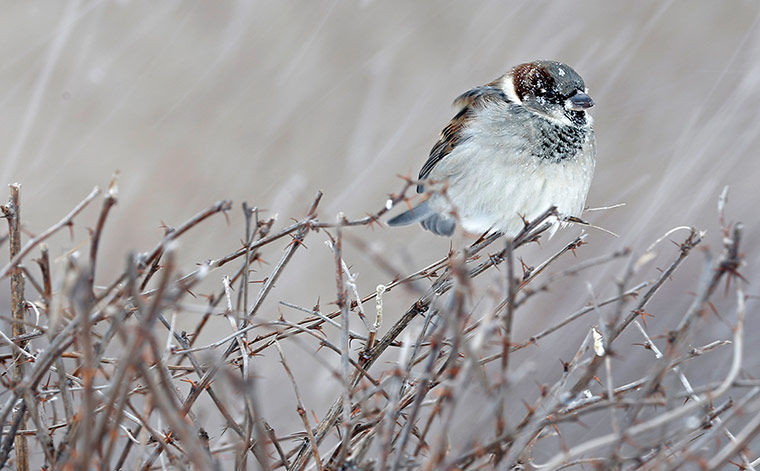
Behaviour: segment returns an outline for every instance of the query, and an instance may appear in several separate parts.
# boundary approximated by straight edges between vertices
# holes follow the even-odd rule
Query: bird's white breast
[[[590,121],[580,151],[571,157],[560,159],[540,158],[535,155],[537,136],[532,128],[512,119],[505,119],[502,111],[501,115],[474,120],[466,132],[466,139],[435,167],[430,176],[433,180],[447,181],[446,194],[431,196],[430,205],[436,212],[445,213],[455,210],[460,224],[466,231],[477,234],[492,230],[500,231],[509,237],[515,236],[523,227],[522,216],[528,220],[535,219],[551,206],[556,206],[562,216],[579,216],[583,210],[593,174],[595,158],[595,143]]]

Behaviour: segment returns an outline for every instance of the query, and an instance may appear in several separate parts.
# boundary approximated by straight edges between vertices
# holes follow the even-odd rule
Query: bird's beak
[[[565,107],[570,110],[577,111],[581,111],[589,108],[595,105],[590,96],[583,92],[578,92],[573,96],[565,101]]]

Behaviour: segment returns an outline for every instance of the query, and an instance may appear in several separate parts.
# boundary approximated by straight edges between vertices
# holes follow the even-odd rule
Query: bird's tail
[[[392,218],[387,222],[389,226],[402,226],[417,223],[421,223],[422,227],[438,235],[445,236],[451,236],[455,228],[455,220],[451,217],[446,216],[433,212],[427,201],[399,215]]]

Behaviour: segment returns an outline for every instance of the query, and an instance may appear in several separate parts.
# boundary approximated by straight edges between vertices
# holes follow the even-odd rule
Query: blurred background
[[[590,213],[584,218],[621,236],[617,238],[593,229],[572,263],[624,247],[641,251],[672,228],[685,225],[707,230],[706,246],[720,250],[717,199],[725,185],[730,185],[727,219],[745,222],[748,292],[756,295],[760,132],[760,4],[750,0],[723,2],[647,1],[504,2],[308,1],[272,2],[131,1],[3,2],[0,28],[0,183],[22,183],[22,220],[29,233],[39,233],[57,221],[96,185],[104,187],[119,170],[119,203],[106,227],[101,254],[108,267],[99,272],[97,283],[108,284],[122,269],[127,250],[149,250],[163,234],[162,224],[177,225],[220,198],[235,201],[229,224],[221,218],[188,235],[181,251],[182,271],[237,249],[243,236],[241,201],[278,215],[276,228],[304,216],[318,189],[326,193],[318,215],[330,221],[340,212],[353,219],[382,208],[389,193],[398,192],[404,183],[397,175],[416,175],[440,131],[453,115],[450,102],[463,91],[494,79],[519,62],[552,58],[572,65],[584,78],[593,100],[599,162],[587,204],[594,207],[625,203],[622,208]],[[334,296],[332,254],[317,235],[294,260],[300,267],[284,275],[262,317],[275,318],[282,312],[279,299],[310,307],[320,298],[325,310]],[[534,306],[531,317],[516,320],[520,340],[593,300],[615,294],[614,278],[623,270],[624,261],[601,268],[581,279],[566,280]],[[444,256],[452,242],[415,227],[347,230],[385,253],[392,264],[410,272]],[[676,323],[694,291],[704,259],[698,254],[667,287],[669,295],[650,306],[649,330],[656,336]],[[595,319],[579,320],[576,340],[549,343],[522,356],[520,362],[548,380],[560,373],[558,358],[568,359]],[[297,364],[297,379],[305,385],[321,383],[307,405],[321,417],[341,386],[318,367]],[[363,295],[390,278],[361,252],[349,246],[345,251]],[[88,241],[86,228],[94,226],[99,204],[93,204],[77,221],[73,234],[59,233],[50,243],[52,256],[60,256]],[[686,230],[667,237],[638,278],[653,279],[678,251],[668,240],[682,241]],[[534,265],[581,231],[570,227],[547,242],[517,254]],[[728,350],[716,355],[693,374],[705,380],[718,379],[731,358]],[[389,296],[388,325],[414,297],[399,289]],[[729,324],[707,317],[705,340],[730,337]],[[288,386],[283,373],[262,366],[261,377]],[[484,290],[503,282],[495,271],[481,283]],[[261,269],[263,279],[281,254],[274,252]],[[749,356],[744,370],[759,375],[759,361]],[[209,277],[209,292],[221,287],[221,271]],[[748,329],[760,329],[756,315],[748,316]],[[229,325],[220,322],[217,338],[229,334]],[[266,396],[267,407],[278,409],[277,397]],[[298,430],[296,412],[282,409]],[[198,317],[178,321],[196,325]],[[0,296],[7,306],[7,289]]]

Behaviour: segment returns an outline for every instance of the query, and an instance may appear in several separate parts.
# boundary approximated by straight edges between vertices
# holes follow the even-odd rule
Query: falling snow
[[[589,241],[600,253],[624,247],[644,248],[669,228],[689,224],[719,235],[715,205],[724,185],[730,185],[729,219],[745,222],[745,253],[758,253],[760,218],[756,217],[760,172],[756,149],[760,148],[760,3],[702,3],[698,9],[685,2],[611,2],[555,3],[550,10],[535,2],[447,3],[444,9],[434,2],[366,2],[362,4],[285,0],[277,2],[160,2],[136,3],[62,2],[39,7],[28,2],[6,3],[1,17],[0,134],[2,182],[21,181],[27,230],[37,235],[97,185],[106,186],[115,170],[121,171],[119,203],[103,251],[113,269],[123,266],[122,252],[146,250],[165,224],[177,224],[215,200],[226,198],[258,207],[263,217],[280,214],[279,225],[304,217],[318,189],[324,191],[323,214],[343,212],[350,219],[393,204],[386,198],[404,185],[400,178],[423,164],[440,128],[451,118],[450,101],[471,86],[492,81],[513,64],[536,59],[557,59],[575,68],[593,90],[598,162],[588,204],[601,207],[626,202],[626,207],[587,214],[583,217],[620,235],[619,239],[591,229]],[[374,228],[381,247],[402,247],[391,266],[422,267],[449,251],[449,243],[422,232]],[[307,306],[334,287],[335,280],[305,270],[277,283],[277,299],[297,299]],[[543,293],[543,300],[573,309],[597,301],[581,288]],[[362,293],[388,281],[388,275],[354,252],[352,271],[362,273]],[[193,241],[220,257],[213,247],[240,247],[240,235],[221,228],[209,238]],[[325,411],[340,384],[319,384],[309,408]],[[533,319],[518,319],[520,333],[537,332],[549,313],[537,309]],[[539,354],[569,360],[568,342],[547,342]],[[546,254],[564,242],[561,235],[541,247],[528,247],[519,257],[532,264],[534,251]],[[299,365],[299,381],[310,385],[321,365]],[[619,274],[604,265],[589,275],[592,284]],[[649,323],[670,323],[669,306],[663,305]],[[756,263],[740,269],[745,279],[758,280],[760,269]],[[708,316],[711,328],[729,338],[732,329]],[[288,416],[275,394],[268,394],[266,405]],[[385,317],[399,313],[386,294]],[[297,417],[277,433],[299,427]],[[658,253],[672,255],[674,248],[661,244]],[[576,328],[581,339],[591,326],[587,323]],[[712,369],[690,376],[713,379]],[[523,355],[517,363],[544,360]],[[472,430],[463,425],[457,433],[466,437]],[[539,383],[548,372],[531,372]]]

